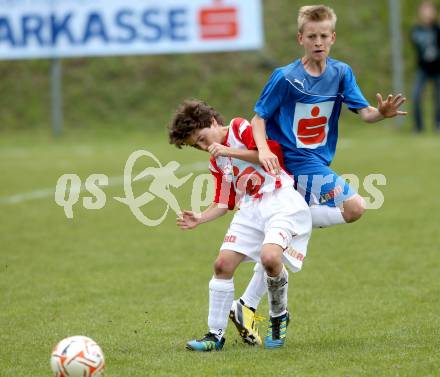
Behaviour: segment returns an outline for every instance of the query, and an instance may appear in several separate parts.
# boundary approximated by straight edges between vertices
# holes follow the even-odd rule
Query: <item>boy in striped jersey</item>
[[[211,156],[209,169],[215,178],[215,196],[213,202],[206,210],[199,214],[185,210],[177,221],[178,226],[185,230],[194,228],[201,224],[218,218],[237,206],[240,210],[236,212],[227,232],[214,265],[214,275],[209,284],[209,311],[208,322],[209,332],[201,339],[189,341],[186,348],[196,351],[222,350],[225,340],[224,335],[234,297],[233,274],[239,263],[247,260],[262,263],[269,297],[270,318],[268,332],[264,342],[266,348],[277,348],[284,344],[289,317],[287,309],[287,298],[288,276],[284,264],[293,272],[299,271],[302,266],[311,232],[311,217],[309,209],[302,196],[293,189],[293,180],[281,166],[280,174],[273,175],[264,170],[258,162],[258,154],[249,122],[242,118],[234,118],[228,126],[224,126],[223,121],[219,113],[210,106],[198,100],[189,100],[184,102],[175,115],[169,130],[170,143],[180,148],[185,145],[209,152]],[[282,162],[281,148],[277,143],[269,141],[270,148]]]

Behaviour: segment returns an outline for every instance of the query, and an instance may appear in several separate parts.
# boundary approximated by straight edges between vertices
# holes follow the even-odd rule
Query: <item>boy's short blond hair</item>
[[[298,18],[298,32],[302,33],[303,31],[304,25],[308,22],[312,21],[316,22],[328,20],[331,21],[332,31],[335,31],[335,29],[337,18],[335,13],[333,9],[327,6],[323,5],[311,5],[309,6],[304,6],[299,9]]]

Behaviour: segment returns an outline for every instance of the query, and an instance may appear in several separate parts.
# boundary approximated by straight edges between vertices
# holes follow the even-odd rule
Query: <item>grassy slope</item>
[[[280,65],[287,64],[301,53],[295,41],[295,21],[297,8],[304,3],[283,0],[275,2],[264,1],[265,16],[266,46],[264,52],[126,57],[116,57],[64,60],[64,107],[67,130],[82,128],[160,128],[167,122],[170,113],[183,98],[190,96],[203,98],[230,116],[241,114],[247,116],[252,113],[253,105],[272,68],[271,64]],[[385,2],[378,0],[357,3],[354,7],[351,0],[328,1],[340,17],[337,27],[338,39],[331,56],[348,62],[353,66],[359,82],[369,100],[374,103],[376,90],[385,93],[391,91],[390,74],[390,52],[388,36],[388,10]],[[35,128],[47,130],[50,122],[49,101],[49,62],[45,60],[35,61],[0,62],[0,109],[0,129]],[[413,20],[415,2],[403,1],[404,38]],[[406,85],[409,90],[413,61],[412,52],[408,42],[405,37],[405,63],[408,72]]]

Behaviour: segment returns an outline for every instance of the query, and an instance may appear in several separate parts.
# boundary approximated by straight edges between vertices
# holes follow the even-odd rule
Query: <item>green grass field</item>
[[[32,132],[4,133],[0,141],[0,306],[0,376],[44,377],[50,375],[49,358],[53,346],[64,337],[78,334],[93,337],[105,351],[108,377],[175,376],[405,376],[440,376],[439,348],[440,308],[439,259],[438,176],[440,137],[429,134],[417,137],[382,126],[344,126],[334,167],[339,173],[356,173],[362,178],[371,173],[383,173],[387,178],[387,185],[381,188],[386,199],[381,210],[369,210],[359,223],[314,231],[303,272],[291,277],[289,297],[293,318],[285,348],[273,352],[242,344],[231,324],[226,334],[227,342],[223,352],[210,354],[189,353],[184,347],[186,341],[206,332],[208,291],[207,285],[212,273],[212,265],[231,215],[190,232],[178,231],[171,213],[160,227],[149,228],[138,222],[126,206],[114,200],[112,196],[123,196],[123,188],[114,177],[121,177],[128,154],[139,148],[150,150],[164,163],[175,159],[185,166],[207,159],[205,154],[187,149],[180,151],[167,145],[164,133],[72,134],[59,141]],[[83,181],[91,172],[109,175],[111,186],[104,188],[107,198],[106,206],[99,211],[85,210],[79,201],[74,207],[74,220],[66,219],[62,208],[55,204],[53,194],[58,177],[65,173],[77,173]],[[240,266],[235,278],[236,296],[241,294],[251,273],[252,264]],[[184,209],[190,206],[191,179],[182,189],[173,191]],[[147,205],[146,214],[156,215],[165,208],[159,199]],[[268,309],[265,299],[258,311],[265,316]],[[27,198],[36,191],[40,193],[40,198]]]

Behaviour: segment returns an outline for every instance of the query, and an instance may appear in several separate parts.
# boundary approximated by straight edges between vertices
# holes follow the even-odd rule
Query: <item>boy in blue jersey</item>
[[[260,162],[267,171],[278,174],[280,167],[278,159],[268,148],[266,137],[279,142],[283,150],[285,168],[294,175],[298,191],[303,194],[310,207],[312,215],[313,227],[326,227],[337,224],[350,223],[359,219],[365,211],[364,201],[343,178],[339,177],[329,166],[335,154],[338,132],[338,124],[342,103],[346,104],[350,110],[358,114],[363,121],[371,123],[384,119],[407,114],[398,108],[407,100],[400,94],[396,96],[390,95],[385,100],[377,93],[378,108],[370,106],[358,87],[355,77],[349,65],[328,57],[330,50],[336,39],[335,29],[336,15],[331,8],[321,5],[300,7],[298,18],[298,43],[304,47],[304,56],[290,64],[275,70],[263,90],[254,109],[256,114],[252,120],[253,135],[258,149]],[[262,268],[257,265],[254,276],[241,299],[234,302],[230,316],[241,334],[256,332],[254,317],[253,313],[266,289],[262,277]]]

